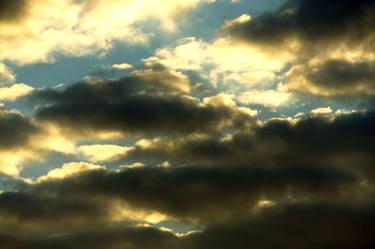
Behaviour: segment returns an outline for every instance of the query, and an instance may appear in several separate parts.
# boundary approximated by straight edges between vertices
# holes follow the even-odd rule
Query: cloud
[[[2,245],[25,247],[32,245],[64,246],[69,245],[73,248],[84,248],[96,239],[95,246],[99,247],[104,243],[115,248],[126,243],[131,244],[141,237],[141,245],[154,247],[156,242],[161,248],[165,243],[173,248],[216,248],[230,244],[240,248],[247,248],[249,243],[271,249],[276,244],[289,244],[293,249],[304,244],[307,249],[313,241],[320,246],[330,242],[333,246],[343,244],[343,238],[347,239],[347,248],[359,248],[354,245],[371,245],[373,206],[372,202],[346,198],[340,199],[339,194],[345,185],[352,184],[355,179],[345,174],[325,169],[319,170],[312,168],[286,168],[277,170],[253,169],[245,169],[182,167],[184,168],[143,168],[114,171],[97,169],[60,179],[49,179],[42,183],[22,186],[19,191],[0,194],[0,217]],[[128,203],[127,211],[158,210],[169,215],[181,218],[192,217],[199,218],[201,225],[204,220],[206,225],[201,232],[189,234],[181,237],[165,230],[132,225],[123,220],[121,225],[111,220],[110,214],[113,209],[111,198],[122,199]],[[171,244],[142,234],[151,231],[178,244]],[[296,229],[303,232],[296,242],[294,233]],[[271,206],[264,203],[275,203]],[[281,232],[283,236],[275,236]],[[355,233],[355,237],[347,236]],[[214,241],[221,241],[217,245]],[[82,235],[85,239],[79,240]]]
[[[343,1],[333,0],[327,1],[298,0],[294,1],[288,1],[275,12],[267,12],[255,17],[246,14],[227,22],[222,29],[222,35],[240,46],[245,44],[255,50],[278,58],[281,50],[285,53],[290,52],[290,56],[284,61],[284,68],[292,68],[285,75],[284,86],[287,91],[292,91],[306,93],[328,97],[344,97],[355,98],[374,94],[373,84],[374,62],[374,44],[375,35],[374,30],[375,24],[372,17],[375,12],[375,6],[373,2],[368,0],[352,1]]]
[[[325,169],[315,169],[311,167],[285,167],[281,169],[265,169],[260,167],[246,168],[234,164],[230,167],[219,167],[213,168],[191,167],[153,168],[148,167],[125,169],[117,171],[104,170],[99,168],[64,178],[60,180],[51,178],[36,185],[32,185],[26,193],[37,196],[49,198],[56,202],[79,198],[81,201],[87,200],[102,200],[108,214],[111,200],[123,201],[130,208],[142,213],[142,210],[158,212],[182,221],[186,220],[205,222],[223,221],[250,215],[252,209],[260,199],[282,200],[288,196],[292,196],[298,199],[307,196],[318,199],[325,198],[330,196],[338,198],[342,186],[349,186],[357,181],[353,176],[335,170]],[[12,214],[17,216],[17,210]],[[56,217],[61,214],[55,212]]]
[[[30,97],[35,100],[47,103],[36,110],[35,116],[37,120],[51,122],[65,129],[69,129],[75,133],[87,134],[101,132],[119,132],[123,134],[140,134],[144,135],[168,133],[175,134],[202,132],[213,132],[223,129],[249,125],[254,119],[249,113],[235,106],[231,106],[205,103],[188,96],[174,93],[175,85],[169,83],[171,79],[149,77],[149,72],[128,76],[120,80],[111,81],[107,80],[87,80],[72,85],[63,90],[49,89],[37,91]]]
[[[12,111],[4,110],[0,110],[0,173],[4,173],[12,175],[17,175],[20,169],[19,168],[22,163],[35,157],[32,152],[31,145],[33,137],[39,134],[40,130],[31,120],[24,116],[16,112]]]
[[[332,109],[330,108],[332,107],[320,107],[322,108],[317,108],[312,110],[310,113],[313,115],[328,115],[333,113]]]
[[[57,168],[50,171],[48,173],[46,176],[42,176],[37,179],[37,182],[41,182],[51,180],[58,179],[62,179],[67,177],[76,175],[80,173],[95,170],[101,169],[105,169],[105,167],[98,165],[88,163],[80,162],[70,162],[72,163],[67,163],[62,166],[61,168]]]
[[[282,92],[275,90],[250,90],[248,91],[242,92],[238,97],[238,99],[241,103],[246,104],[256,104],[263,105],[268,107],[275,108],[282,106],[291,104],[294,100],[295,102],[295,97],[290,93],[286,92]]]
[[[53,61],[55,52],[61,52],[73,56],[80,56],[90,54],[104,53],[109,50],[114,42],[141,43],[147,42],[149,35],[142,30],[139,24],[150,19],[156,19],[165,30],[172,31],[177,28],[176,17],[196,7],[200,4],[212,2],[204,0],[187,1],[177,0],[160,1],[150,0],[118,0],[104,1],[100,0],[78,1],[65,0],[57,2],[52,0],[41,1],[27,0],[17,0],[10,3],[1,3],[0,14],[0,61],[5,59],[22,64]]]
[[[1,136],[0,145],[0,149],[12,149],[10,148],[25,146],[28,142],[31,135],[38,132],[38,128],[32,124],[30,120],[18,113],[9,111],[0,111],[0,138]]]
[[[16,78],[13,72],[5,65],[1,63],[0,64],[0,87],[7,86],[14,83],[16,80]]]
[[[0,23],[3,22],[8,22],[15,21],[24,16],[25,13],[27,9],[27,6],[29,2],[28,0],[16,0],[12,1],[5,1],[1,2],[0,7]]]
[[[123,156],[125,155],[130,151],[134,149],[131,147],[122,146],[106,144],[97,144],[95,145],[87,145],[79,146],[77,150],[80,155],[82,155],[90,161],[94,162],[98,162],[109,161],[113,160],[120,155]]]
[[[375,84],[373,80],[375,76],[375,65],[374,61],[353,62],[342,60],[329,60],[319,64],[295,65],[287,74],[286,87],[294,91],[303,92],[308,92],[319,95],[330,97],[337,97],[370,96],[375,96]]]
[[[372,166],[375,160],[372,151],[374,144],[368,138],[373,136],[374,112],[364,112],[329,115],[313,115],[304,119],[291,121],[285,120],[271,120],[255,125],[250,128],[230,134],[220,135],[196,135],[174,138],[162,137],[135,144],[134,149],[114,159],[123,162],[151,161],[161,163],[168,160],[172,165],[187,164],[196,164],[204,166],[230,165],[234,163],[247,166],[262,165],[262,167],[281,168],[285,165],[309,165],[316,168],[335,168],[350,172],[372,181],[375,177],[375,173]],[[315,113],[327,113],[330,109],[317,109]]]
[[[17,99],[25,96],[30,94],[34,89],[34,88],[28,85],[21,83],[17,84],[13,84],[12,86],[8,87],[0,87],[0,101],[13,101]]]
[[[270,55],[259,50],[251,47],[232,42],[231,40],[224,37],[220,37],[209,43],[193,37],[188,37],[178,41],[175,47],[169,47],[158,49],[155,54],[155,56],[150,58],[152,60],[157,60],[161,63],[176,69],[197,71],[214,85],[221,84],[229,84],[233,83],[250,86],[266,84],[276,79],[276,74],[284,65],[285,61],[289,56],[288,52],[281,51],[278,53],[279,57]]]
[[[287,205],[277,205],[271,208],[266,209],[259,216],[249,220],[237,223],[222,224],[207,228],[203,233],[193,235],[191,239],[194,242],[192,248],[211,248],[224,249],[229,245],[234,248],[246,248],[250,245],[255,248],[306,248],[306,249],[319,247],[326,248],[336,248],[365,249],[373,246],[375,242],[371,235],[374,226],[371,221],[374,216],[374,208],[372,202],[368,205],[312,203],[307,203]]]
[[[346,203],[330,204],[323,202],[308,202],[297,203],[281,203],[272,207],[265,208],[252,217],[230,222],[218,223],[207,226],[203,231],[193,233],[183,236],[179,236],[165,229],[140,226],[119,225],[90,227],[83,231],[66,232],[62,234],[40,235],[36,233],[12,233],[1,231],[0,241],[5,248],[14,248],[27,249],[48,247],[82,249],[87,247],[94,248],[118,248],[118,246],[132,246],[145,249],[154,248],[156,244],[160,248],[183,248],[187,249],[194,248],[227,248],[228,244],[236,248],[246,248],[251,245],[257,248],[274,248],[280,246],[291,248],[312,248],[329,246],[335,248],[369,248],[373,246],[374,240],[372,236],[374,211],[373,203],[361,204]],[[296,231],[301,232],[296,238]]]
[[[300,201],[334,201],[347,200],[340,192],[357,186],[357,179],[345,173],[329,169],[299,168],[286,167],[282,169],[270,170],[262,168],[245,168],[236,166],[221,168],[181,167],[174,168],[148,167],[114,170],[82,163],[74,163],[53,170],[41,181],[17,183],[11,191],[0,193],[0,234],[13,235],[15,239],[27,240],[38,234],[42,234],[44,238],[60,238],[56,235],[63,235],[60,242],[66,242],[70,234],[86,232],[107,227],[115,228],[119,223],[123,228],[140,224],[153,224],[159,226],[172,222],[180,226],[200,227],[204,225],[211,226],[218,223],[241,222],[256,216],[259,211],[274,206],[265,204],[267,200],[277,206],[279,202]],[[134,234],[124,240],[128,241],[137,238]],[[367,192],[357,192],[363,195]]]
[[[125,70],[123,79],[104,79],[93,75],[63,87],[34,89],[24,83],[17,83],[14,73],[4,64],[0,64],[0,100],[11,101],[23,97],[34,111],[27,115],[0,107],[0,245],[6,249],[61,248],[81,249],[86,248],[166,248],[170,249],[273,248],[373,248],[375,171],[374,141],[375,113],[372,109],[352,112],[338,109],[335,102],[322,101],[317,108],[308,113],[289,118],[257,119],[259,111],[250,109],[247,105],[262,105],[274,110],[279,107],[287,108],[308,93],[338,100],[370,98],[374,95],[374,10],[374,4],[368,0],[351,1],[291,0],[275,11],[253,16],[246,14],[226,22],[220,34],[210,42],[191,37],[179,40],[174,46],[158,49],[152,57],[144,59],[140,65],[135,62],[110,65],[103,69],[114,75]],[[175,31],[185,12],[211,0],[180,1],[126,0],[89,0],[43,1],[26,0],[0,4],[0,60],[21,63],[53,61],[55,53],[68,53],[77,56],[107,52],[115,42],[145,42],[149,37],[141,28],[144,22],[156,19],[165,31]],[[41,171],[47,172],[32,179],[23,179],[31,173],[22,170],[40,160],[31,175]]]
[[[132,65],[126,63],[123,63],[119,64],[114,64],[111,66],[113,69],[120,70],[124,70],[131,69],[132,67]]]
[[[262,14],[256,18],[252,18],[248,15],[244,15],[230,22],[224,27],[224,31],[236,38],[242,39],[254,44],[265,45],[272,45],[279,46],[286,42],[296,39],[302,42],[305,48],[312,47],[316,45],[326,45],[349,42],[356,42],[363,41],[372,36],[373,32],[372,28],[374,23],[371,17],[374,10],[374,4],[371,0],[349,1],[344,2],[337,0],[324,1],[322,0],[315,1],[309,0],[298,0],[294,1],[287,1],[279,10]]]
[[[173,233],[161,229],[146,227],[128,226],[113,226],[91,229],[89,229],[85,232],[68,233],[63,235],[47,237],[44,237],[36,235],[27,236],[17,235],[10,235],[6,233],[0,234],[0,243],[6,248],[32,249],[49,248],[64,249],[62,248],[81,249],[89,248],[96,249],[105,248],[109,249],[124,248],[151,249],[158,245],[158,248],[165,249],[171,249],[184,248],[184,242],[180,241]]]

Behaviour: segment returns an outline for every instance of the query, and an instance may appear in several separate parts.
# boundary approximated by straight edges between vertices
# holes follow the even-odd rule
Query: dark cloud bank
[[[60,180],[50,180],[34,185],[21,184],[19,192],[0,193],[0,215],[2,223],[0,242],[10,248],[47,248],[51,245],[55,248],[100,248],[105,245],[110,248],[153,248],[156,242],[159,248],[226,248],[247,248],[251,246],[258,248],[272,248],[276,246],[292,248],[312,248],[316,246],[328,248],[346,245],[346,248],[366,248],[374,242],[372,238],[374,212],[372,200],[354,201],[345,197],[339,198],[339,192],[356,185],[356,179],[351,176],[331,170],[285,168],[280,170],[229,168],[204,169],[199,167],[184,168],[152,168],[130,169],[118,172],[103,170],[98,170],[81,174]],[[112,198],[124,200],[136,210],[154,210],[169,214],[182,221],[191,218],[207,226],[202,232],[179,238],[171,233],[155,229],[130,226],[115,223],[108,227],[109,218],[105,216],[109,208],[108,203]],[[270,198],[276,201],[275,206],[256,210],[258,199]],[[11,228],[19,233],[9,233]]]
[[[246,114],[228,106],[216,106],[208,104],[204,105],[193,99],[181,94],[176,94],[170,91],[170,86],[158,80],[150,82],[142,78],[130,76],[116,81],[101,81],[97,82],[85,81],[72,85],[61,91],[55,90],[42,90],[34,94],[31,99],[47,102],[49,104],[38,109],[34,117],[41,121],[46,121],[61,125],[72,130],[76,133],[84,133],[106,131],[116,131],[131,134],[153,135],[158,134],[182,134],[200,132],[213,132],[227,128],[237,128],[246,127],[252,119]]]

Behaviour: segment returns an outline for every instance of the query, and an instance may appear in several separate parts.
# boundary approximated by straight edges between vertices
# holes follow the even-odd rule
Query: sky
[[[290,248],[294,249],[327,248],[365,249],[374,247],[375,189],[375,3],[371,0],[132,0],[13,0],[0,2],[0,248],[9,249],[67,248],[72,249],[248,249]]]

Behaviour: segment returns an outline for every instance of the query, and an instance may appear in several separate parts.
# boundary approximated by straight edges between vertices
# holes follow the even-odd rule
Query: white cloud
[[[52,0],[39,1],[35,0],[27,0],[31,3],[28,7],[27,13],[22,20],[15,22],[0,22],[0,61],[5,59],[22,63],[29,63],[54,60],[53,52],[58,51],[74,56],[78,56],[98,52],[104,52],[111,48],[114,41],[121,41],[129,43],[145,43],[148,39],[148,35],[141,30],[139,24],[151,18],[157,20],[166,31],[174,31],[176,27],[176,17],[181,17],[183,13],[198,6],[202,3],[213,2],[213,0],[167,0],[163,1],[155,0],[114,0],[110,1],[98,0],[62,0],[58,1]]]
[[[13,101],[30,93],[34,90],[34,88],[28,85],[21,83],[17,84],[13,84],[12,86],[6,87],[0,87],[0,101]]]
[[[132,67],[132,65],[126,63],[123,63],[119,64],[113,64],[111,67],[114,69],[120,70],[124,70],[131,69]]]
[[[16,78],[12,71],[5,65],[2,63],[0,63],[0,87],[3,86],[7,86],[14,83],[16,80]]]
[[[105,169],[105,167],[103,166],[88,163],[82,162],[73,162],[69,163],[63,164],[61,168],[57,168],[52,170],[47,173],[47,175],[39,177],[36,181],[37,182],[41,182],[49,180],[60,179],[67,177],[68,177],[84,172],[86,172],[94,170]]]
[[[80,146],[77,151],[80,154],[92,162],[100,162],[112,160],[118,156],[124,156],[129,152],[135,149],[133,148],[135,147],[127,147],[114,145],[106,144],[98,144],[96,145],[88,145]]]
[[[327,106],[329,107],[323,107],[311,110],[311,112],[309,112],[313,115],[317,115],[315,116],[322,115],[328,115],[333,113],[332,109],[330,108],[332,107]]]
[[[241,103],[246,104],[257,104],[267,106],[265,107],[275,108],[293,103],[295,100],[293,94],[284,92],[280,92],[276,90],[249,90],[251,91],[246,91],[242,93],[238,96],[238,99]]]
[[[164,48],[158,49],[152,59],[157,60],[161,63],[177,69],[198,71],[201,75],[209,79],[215,85],[219,83],[238,83],[244,85],[251,86],[268,83],[276,79],[276,73],[284,66],[286,62],[290,60],[290,54],[281,52],[277,56],[268,54],[257,48],[237,43],[233,43],[230,39],[224,38],[219,38],[210,43],[192,37],[180,39],[175,47]]]

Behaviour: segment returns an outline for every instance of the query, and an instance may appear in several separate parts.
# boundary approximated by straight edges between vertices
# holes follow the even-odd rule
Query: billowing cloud
[[[371,232],[373,228],[373,204],[369,202],[354,202],[338,198],[338,190],[344,185],[352,182],[352,177],[334,171],[307,169],[284,169],[273,171],[259,169],[206,169],[186,168],[147,168],[118,171],[95,170],[59,180],[50,180],[35,185],[23,186],[18,192],[0,193],[1,242],[11,248],[20,248],[37,245],[61,246],[70,245],[74,248],[85,248],[92,243],[100,247],[104,242],[107,246],[130,245],[140,238],[146,247],[166,244],[172,248],[212,248],[217,248],[215,241],[220,241],[219,245],[231,244],[239,248],[245,248],[249,243],[266,248],[273,248],[274,244],[287,244],[294,248],[304,244],[307,249],[312,242],[319,245],[329,244],[335,246],[345,242],[350,249],[358,246],[367,246],[373,243]],[[109,211],[111,207],[110,198],[119,198],[125,200],[139,212],[144,208],[160,210],[181,218],[187,215],[207,221],[207,225],[201,232],[189,234],[182,237],[165,230],[132,225],[125,222],[122,226],[110,220]],[[296,242],[294,233],[296,229],[305,231]],[[23,233],[9,233],[9,227],[15,228]],[[154,238],[157,234],[162,235],[162,240]],[[274,237],[282,231],[283,235]],[[45,234],[41,238],[37,234]],[[355,237],[348,236],[355,233]],[[118,237],[114,234],[123,235]]]
[[[89,248],[96,249],[105,248],[109,249],[124,248],[151,249],[158,245],[158,248],[165,249],[172,249],[183,248],[184,242],[179,240],[179,238],[171,232],[161,229],[146,227],[140,227],[134,226],[130,227],[117,225],[115,226],[89,229],[85,232],[70,233],[58,236],[45,237],[33,235],[26,236],[18,235],[11,235],[7,233],[0,234],[0,242],[4,248],[11,249],[15,248],[22,249],[29,249],[52,248],[61,249],[65,248],[78,249],[84,249]]]
[[[341,97],[366,96],[375,96],[375,85],[374,81],[375,75],[375,65],[374,61],[353,62],[342,60],[329,60],[316,65],[298,65],[293,67],[287,74],[287,88],[299,92],[308,92],[319,95],[330,97]]]
[[[18,18],[22,18],[22,17],[25,13],[27,9],[28,0],[16,0],[14,1],[5,1],[1,2],[0,7],[0,22],[9,22],[17,20]]]
[[[248,220],[246,219],[239,222],[226,223],[209,226],[205,231],[193,233],[185,236],[178,236],[164,229],[136,226],[131,227],[121,226],[103,227],[95,229],[92,228],[85,232],[70,233],[59,236],[44,237],[39,235],[26,236],[4,233],[0,234],[0,242],[7,248],[31,249],[44,247],[81,249],[89,247],[115,249],[119,246],[144,249],[150,249],[155,247],[173,249],[191,249],[196,248],[215,249],[228,248],[228,245],[238,249],[247,248],[250,244],[255,248],[271,249],[280,246],[295,249],[303,247],[309,249],[319,247],[358,249],[370,248],[375,244],[372,236],[374,212],[373,204],[369,206],[348,204],[340,206],[321,203],[303,203],[305,204],[285,205],[265,210],[259,215]],[[300,232],[296,238],[296,231]]]
[[[374,94],[373,79],[374,68],[373,64],[374,56],[375,23],[372,17],[375,12],[375,6],[373,2],[368,0],[354,1],[340,1],[336,0],[324,1],[299,0],[295,1],[288,1],[277,11],[264,13],[256,17],[245,15],[228,22],[222,32],[241,45],[244,43],[255,49],[278,56],[279,51],[294,51],[284,65],[293,68],[286,74],[285,87],[288,91],[306,92],[327,97],[354,97]]]
[[[51,122],[57,124],[63,128],[68,129],[77,133],[85,134],[100,132],[120,132],[124,134],[143,134],[141,135],[164,133],[178,133],[213,132],[223,129],[250,125],[253,119],[247,109],[221,103],[218,99],[203,102],[189,96],[174,93],[176,86],[172,84],[176,76],[165,79],[161,76],[151,77],[148,72],[127,77],[120,80],[111,81],[103,80],[87,80],[72,85],[63,90],[48,89],[35,92],[32,98],[42,101],[46,101],[48,105],[39,107],[35,113],[37,120]]]
[[[374,228],[373,224],[370,220],[374,219],[374,209],[373,204],[367,205],[340,204],[312,203],[307,203],[292,205],[281,205],[265,210],[259,216],[249,220],[238,223],[223,224],[207,228],[205,232],[195,235],[194,244],[193,248],[218,248],[226,249],[229,245],[234,248],[246,248],[250,245],[255,248],[263,248],[267,249],[274,248],[303,248],[310,249],[318,247],[329,248],[365,249],[373,246],[375,242],[371,235]]]
[[[263,105],[268,107],[275,108],[281,106],[288,105],[296,101],[295,97],[290,93],[286,92],[282,92],[275,90],[250,90],[248,91],[242,92],[238,97],[238,101],[245,104],[254,104]]]
[[[24,161],[34,157],[29,149],[31,145],[33,136],[37,135],[40,131],[38,127],[33,124],[28,118],[16,112],[9,111],[5,110],[0,110],[0,173],[6,173],[12,175],[17,175],[19,172],[19,167]]]
[[[355,44],[358,42],[369,41],[366,39],[373,39],[373,29],[374,22],[371,16],[374,12],[374,4],[371,0],[349,1],[330,0],[328,1],[296,0],[298,1],[287,1],[279,10],[262,14],[258,17],[252,18],[247,14],[233,21],[228,22],[224,30],[235,38],[242,39],[254,44],[279,46],[296,39],[300,42],[303,48],[314,48],[324,50],[330,45],[345,44]],[[305,51],[310,53],[319,52],[315,50],[313,51]],[[326,47],[319,47],[324,44]]]
[[[120,146],[116,145],[104,144],[98,144],[96,145],[83,145],[78,148],[78,153],[86,158],[90,161],[95,162],[109,161],[113,160],[117,157],[126,155],[129,152],[133,150],[133,147]]]
[[[29,94],[34,90],[34,88],[26,84],[22,83],[16,83],[16,77],[14,73],[5,65],[1,63],[0,64],[0,101],[13,101],[19,98]]]
[[[24,146],[28,143],[31,134],[35,133],[39,130],[30,122],[30,120],[18,113],[9,111],[0,111],[0,138],[1,136],[0,145],[0,149],[5,149]]]
[[[277,57],[258,50],[251,47],[232,42],[229,38],[219,38],[209,43],[192,37],[179,40],[175,47],[164,48],[157,50],[154,57],[149,58],[149,60],[157,60],[161,63],[177,69],[191,70],[198,71],[203,76],[209,79],[211,83],[215,85],[219,83],[224,84],[229,84],[233,83],[251,86],[265,84],[272,82],[277,78],[277,72],[283,67],[285,62],[289,59],[289,55],[288,51],[280,51]]]
[[[165,30],[172,30],[176,29],[175,17],[203,3],[213,1],[205,0],[186,1],[178,0],[159,1],[149,0],[138,1],[118,0],[105,1],[97,0],[83,1],[69,0],[59,1],[47,0],[42,2],[34,0],[19,0],[6,3],[1,3],[0,14],[0,61],[5,59],[22,63],[30,63],[42,61],[54,61],[54,52],[62,52],[74,56],[96,53],[100,51],[105,52],[110,49],[114,41],[133,43],[143,43],[147,41],[149,35],[140,29],[139,23],[152,19],[157,20]]]
[[[205,249],[250,248],[335,248],[362,249],[373,248],[375,185],[374,157],[375,113],[372,104],[365,106],[351,106],[375,96],[374,78],[375,4],[369,0],[348,1],[330,0],[289,0],[276,10],[257,14],[244,14],[225,22],[214,38],[209,40],[210,34],[199,37],[182,37],[200,35],[189,27],[208,19],[217,25],[218,16],[206,16],[185,24],[180,31],[160,38],[157,33],[177,31],[188,11],[215,0],[182,1],[130,0],[68,0],[56,1],[19,0],[0,3],[0,102],[0,154],[0,247],[6,249],[73,248]],[[95,64],[100,68],[77,82],[51,87],[38,83],[38,88],[16,81],[16,73],[21,78],[29,78],[40,65],[25,68],[22,64],[53,61],[61,56],[103,55],[119,42],[144,43],[156,36],[144,53],[149,57],[136,61],[138,50],[129,54],[112,54]],[[230,11],[222,13],[229,16],[251,3],[220,1],[210,7],[231,6]],[[303,112],[294,115],[294,107]],[[90,66],[95,58],[88,56]],[[161,48],[151,51],[159,43]]]
[[[173,139],[169,138],[159,138],[135,144],[134,148],[121,156],[117,156],[114,160],[136,161],[153,160],[161,163],[168,160],[172,164],[196,164],[208,166],[212,165],[237,163],[241,165],[261,165],[265,167],[284,167],[284,165],[308,165],[319,168],[333,167],[358,174],[365,178],[374,179],[375,172],[372,166],[375,160],[372,152],[373,142],[367,138],[373,136],[374,132],[372,128],[375,121],[373,112],[345,114],[338,114],[334,117],[320,114],[332,114],[331,108],[321,108],[314,111],[311,117],[291,122],[287,120],[271,120],[255,126],[247,130],[230,135],[218,136],[191,136]]]
[[[34,88],[28,85],[21,83],[19,84],[13,84],[12,86],[6,87],[0,87],[0,101],[13,101],[19,98],[30,94],[34,89]]]
[[[299,168],[286,166],[282,169],[245,168],[236,166],[221,168],[182,167],[172,168],[153,168],[147,167],[118,170],[108,170],[96,166],[92,167],[82,163],[75,163],[79,168],[72,174],[73,164],[52,171],[46,177],[34,184],[22,186],[19,191],[0,194],[0,212],[2,227],[18,225],[20,229],[27,229],[29,223],[35,223],[34,228],[43,231],[43,224],[48,224],[60,220],[55,229],[68,228],[77,225],[98,224],[103,222],[108,223],[118,221],[121,211],[118,207],[118,203],[124,202],[124,211],[134,215],[123,216],[124,222],[133,220],[139,217],[138,223],[154,220],[150,216],[142,215],[142,211],[158,213],[162,220],[169,216],[182,222],[209,224],[213,222],[235,220],[250,216],[260,200],[269,199],[277,201],[282,201],[292,198],[298,199],[311,198],[315,200],[325,200],[329,198],[340,199],[340,192],[342,188],[355,186],[357,179],[345,173],[329,169]],[[75,217],[68,218],[69,214]]]
[[[7,86],[15,82],[16,78],[13,72],[5,65],[1,63],[0,64],[0,87]]]

